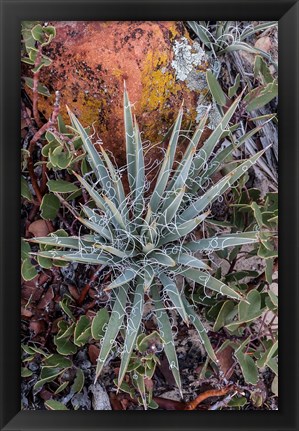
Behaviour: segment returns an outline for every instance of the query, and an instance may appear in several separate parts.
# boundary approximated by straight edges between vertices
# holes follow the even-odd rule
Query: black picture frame
[[[0,400],[1,430],[147,430],[232,430],[263,431],[268,430],[291,431],[299,429],[297,412],[299,396],[298,365],[298,256],[298,102],[299,3],[292,0],[107,0],[1,0],[1,141],[0,145],[1,205],[0,235],[1,247],[1,364],[1,396]],[[280,225],[279,231],[280,281],[280,341],[279,411],[222,411],[212,412],[154,411],[98,412],[70,411],[66,412],[48,411],[20,411],[20,310],[20,274],[19,270],[20,254],[20,219],[20,157],[19,152],[20,96],[20,21],[25,20],[203,20],[207,19],[266,20],[279,20],[279,186],[280,198],[279,203]]]

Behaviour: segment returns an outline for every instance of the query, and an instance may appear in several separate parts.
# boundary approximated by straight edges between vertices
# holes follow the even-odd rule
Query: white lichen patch
[[[221,116],[218,110],[217,106],[214,101],[212,104],[205,104],[201,103],[202,98],[200,96],[199,98],[196,109],[197,114],[196,121],[197,122],[199,122],[203,116],[204,115],[206,114],[208,108],[209,110],[209,128],[213,130],[214,130],[221,120]]]
[[[188,88],[192,91],[197,91],[201,92],[207,89],[207,84],[205,72],[201,71],[198,71],[194,69],[187,75],[186,82]]]
[[[206,113],[208,109],[210,109],[209,116],[209,127],[213,130],[221,119],[220,114],[215,103],[211,103],[210,97],[206,95],[208,87],[206,79],[206,75],[204,71],[200,70],[199,66],[203,65],[204,61],[210,63],[211,59],[207,55],[198,42],[193,42],[192,46],[184,36],[180,40],[176,40],[173,47],[174,55],[174,59],[171,64],[175,70],[176,80],[185,81],[187,86],[191,91],[195,91],[199,93],[196,109],[197,113],[196,122],[198,123]]]
[[[181,81],[185,81],[190,73],[195,68],[204,62],[205,58],[205,53],[204,51],[197,42],[194,42],[192,46],[188,42],[187,38],[183,37],[179,40],[175,40],[173,49],[174,51],[174,59],[171,64],[174,69],[176,74],[176,78]]]

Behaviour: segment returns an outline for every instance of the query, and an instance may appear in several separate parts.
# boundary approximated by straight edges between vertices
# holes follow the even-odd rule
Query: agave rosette
[[[252,157],[242,161],[219,181],[214,184],[210,181],[211,176],[234,150],[261,128],[256,128],[239,139],[237,143],[216,152],[215,147],[227,129],[243,95],[238,96],[223,116],[221,121],[199,149],[197,148],[207,120],[207,115],[202,119],[187,147],[180,162],[176,161],[176,151],[181,129],[183,111],[181,107],[173,127],[164,159],[160,166],[153,190],[149,193],[141,135],[136,121],[133,117],[126,89],[124,95],[124,110],[128,180],[130,191],[127,195],[123,186],[121,174],[105,150],[97,151],[90,138],[74,114],[69,111],[72,127],[81,138],[93,173],[83,176],[75,175],[93,202],[92,206],[82,205],[83,217],[73,209],[75,215],[91,233],[76,237],[63,237],[53,236],[33,238],[32,242],[55,247],[51,250],[38,252],[38,256],[66,261],[109,266],[113,274],[111,282],[106,288],[112,299],[112,311],[102,342],[96,370],[96,380],[100,374],[121,328],[125,331],[118,382],[119,387],[125,375],[142,323],[145,301],[150,300],[153,305],[157,325],[172,372],[179,389],[181,384],[178,361],[175,349],[171,320],[167,308],[175,309],[187,325],[192,324],[196,329],[210,359],[216,363],[217,359],[206,330],[184,290],[177,282],[178,275],[205,287],[209,291],[237,300],[243,299],[241,293],[211,275],[211,269],[204,259],[199,259],[198,255],[213,250],[259,242],[259,232],[227,233],[209,238],[195,240],[189,235],[208,218],[210,205],[234,184],[261,156],[264,151],[260,151]]]

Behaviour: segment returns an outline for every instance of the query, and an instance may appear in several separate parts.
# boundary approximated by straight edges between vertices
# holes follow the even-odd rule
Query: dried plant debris
[[[172,24],[181,31],[168,34],[172,45],[172,58],[165,67],[173,70],[176,82],[184,82],[194,103],[193,121],[186,128],[186,118],[190,113],[184,104],[175,114],[169,131],[161,133],[162,141],[149,144],[143,137],[148,126],[145,117],[136,118],[135,103],[130,102],[128,88],[118,88],[117,97],[123,97],[124,157],[122,165],[97,134],[94,124],[81,123],[69,100],[68,119],[61,115],[61,94],[43,84],[40,73],[52,64],[51,45],[56,35],[55,26],[40,22],[24,22],[22,26],[22,60],[27,64],[22,95],[22,163],[21,320],[22,342],[21,397],[23,410],[142,410],[155,409],[178,410],[276,410],[278,405],[278,283],[277,106],[277,22],[190,21]],[[52,114],[47,122],[39,108],[39,100],[53,97]],[[163,157],[154,161],[148,157],[148,149],[157,146]],[[130,76],[123,76],[129,87]]]

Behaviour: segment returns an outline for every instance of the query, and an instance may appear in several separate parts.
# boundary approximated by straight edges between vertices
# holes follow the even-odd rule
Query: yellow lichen
[[[118,68],[113,68],[111,72],[113,76],[115,76],[117,78],[122,78],[124,74],[124,71]]]
[[[142,113],[143,128],[145,132],[145,137],[153,143],[163,135],[168,127],[170,126],[177,113],[179,106],[177,103],[178,94],[186,89],[185,84],[176,81],[174,73],[170,67],[171,59],[168,52],[149,51],[143,65],[142,76],[142,96],[137,110]],[[185,119],[185,123],[190,123],[190,121],[195,121],[196,115],[196,110],[189,107],[186,113]],[[157,112],[156,121],[151,117],[149,121],[146,121],[147,115],[154,111]]]
[[[170,71],[166,70],[170,60],[166,52],[157,52],[149,51],[143,65],[142,76],[142,97],[140,103],[141,112],[159,109],[163,109],[168,98],[173,94],[177,94],[178,89],[178,85],[176,84],[174,75]]]
[[[180,37],[184,36],[185,37],[189,40],[191,40],[188,32],[185,27],[182,29],[181,27],[179,32],[177,26],[178,25],[176,21],[173,21],[170,27],[169,28],[169,39],[172,43],[178,36]],[[183,34],[182,31],[183,30]]]

